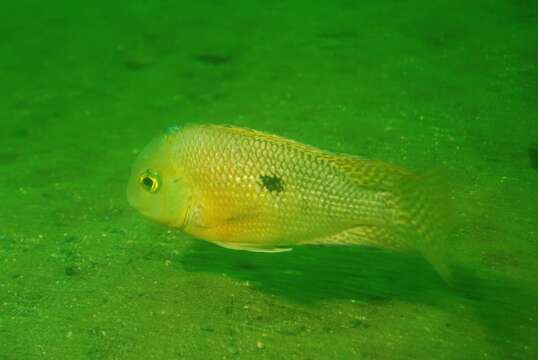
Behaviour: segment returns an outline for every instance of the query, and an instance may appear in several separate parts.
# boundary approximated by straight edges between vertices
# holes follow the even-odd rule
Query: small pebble
[[[151,64],[150,60],[144,58],[132,57],[133,58],[128,58],[123,61],[123,65],[128,69],[131,70],[140,70],[145,68]]]
[[[70,276],[74,276],[78,274],[79,272],[77,268],[73,266],[68,266],[64,268],[65,275]]]
[[[538,169],[538,144],[533,144],[529,147],[528,152],[530,160],[530,164],[533,169]]]

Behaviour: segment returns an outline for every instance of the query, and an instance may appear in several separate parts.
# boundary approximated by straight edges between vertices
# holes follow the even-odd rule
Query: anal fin
[[[409,248],[399,237],[397,233],[386,227],[376,226],[369,226],[365,225],[349,229],[329,236],[311,239],[311,240],[302,241],[301,244],[334,245],[356,245],[380,247],[395,250],[404,250]]]

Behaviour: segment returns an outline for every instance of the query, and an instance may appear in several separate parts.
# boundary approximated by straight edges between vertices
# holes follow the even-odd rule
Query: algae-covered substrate
[[[538,359],[538,278],[538,168],[538,48],[538,6],[532,1],[355,2],[351,1],[199,1],[194,5],[165,1],[97,1],[84,5],[74,2],[27,1],[2,4],[0,31],[0,359]],[[453,226],[439,247],[443,259],[453,267],[453,283],[449,287],[426,260],[416,253],[343,246],[301,246],[290,252],[272,254],[227,250],[153,223],[128,206],[125,193],[131,165],[142,147],[169,125],[189,122],[239,125],[274,133],[328,150],[380,159],[422,172],[444,174],[453,198],[454,214]]]

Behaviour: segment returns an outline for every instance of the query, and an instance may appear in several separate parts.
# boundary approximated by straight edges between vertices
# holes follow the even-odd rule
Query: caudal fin
[[[447,188],[440,174],[431,174],[419,177],[415,175],[402,178],[400,183],[395,185],[394,192],[396,209],[395,214],[395,225],[405,242],[417,250],[427,259],[447,283],[453,282],[450,267],[446,260],[446,241],[451,220],[451,207]]]
[[[385,230],[385,234],[392,234],[392,242],[387,242],[388,236],[381,236],[376,238],[378,244],[384,246],[386,241],[389,247],[395,248],[394,243],[395,237],[402,241],[401,248],[409,247],[417,250],[431,263],[445,281],[451,282],[450,268],[445,259],[446,252],[445,247],[448,227],[450,223],[451,208],[447,189],[441,176],[432,174],[423,176],[418,175],[401,167],[396,166],[380,161],[343,158],[339,165],[349,174],[360,187],[386,192],[392,195],[387,204],[388,210],[392,217],[391,223]]]

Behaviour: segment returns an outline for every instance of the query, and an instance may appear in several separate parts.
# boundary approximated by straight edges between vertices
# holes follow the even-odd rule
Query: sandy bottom
[[[444,5],[427,1],[394,2],[326,1],[218,1],[199,1],[197,6],[176,5],[171,1],[97,1],[82,6],[75,2],[24,1],[2,5],[0,32],[0,359],[538,359],[538,276],[538,118],[538,4],[522,1],[446,1]],[[188,122],[235,124],[272,132],[329,150],[386,160],[420,171],[442,171],[450,182],[457,210],[454,229],[441,249],[455,271],[455,286],[448,288],[419,255],[365,248],[308,246],[275,255],[226,250],[149,222],[126,204],[125,189],[131,163],[140,149],[166,126]]]

